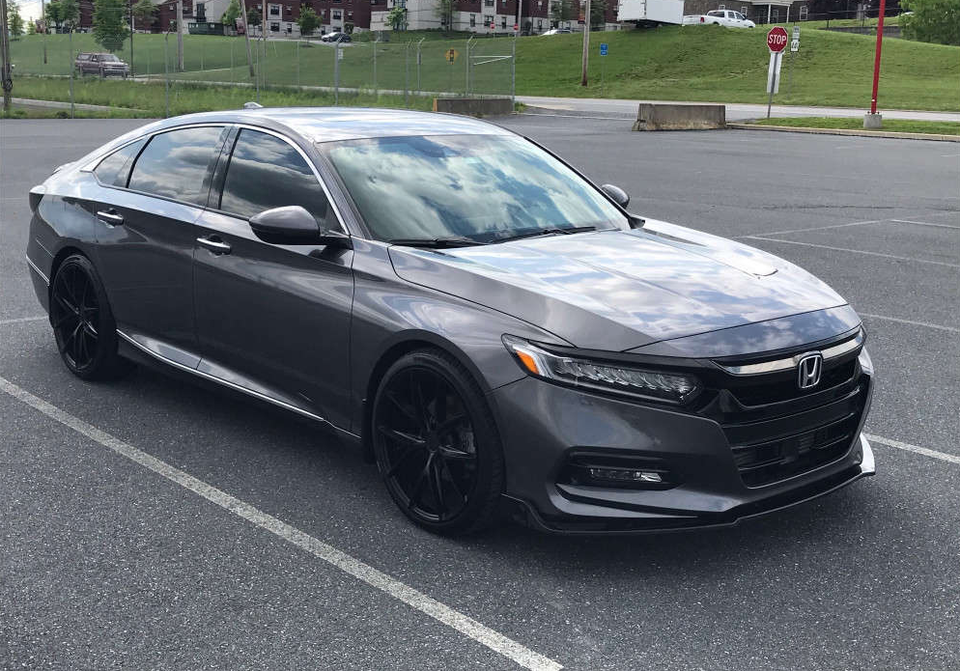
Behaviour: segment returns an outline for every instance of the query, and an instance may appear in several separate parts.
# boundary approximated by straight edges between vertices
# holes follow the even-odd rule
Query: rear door
[[[349,328],[353,294],[352,251],[314,245],[283,245],[267,243],[256,237],[248,223],[250,217],[270,208],[300,204],[328,226],[342,231],[342,226],[315,169],[302,150],[286,137],[271,131],[242,127],[233,139],[232,152],[225,151],[211,193],[209,206],[198,222],[199,231],[195,259],[195,289],[198,333],[203,360],[200,369],[345,427],[349,425]]]
[[[120,330],[152,351],[189,365],[197,361],[183,360],[183,351],[196,353],[193,289],[193,254],[197,232],[195,225],[207,200],[212,174],[226,130],[222,124],[182,128],[158,133],[128,150],[126,160],[119,152],[100,163],[94,171],[103,188],[103,198],[94,208],[98,223],[98,265]]]

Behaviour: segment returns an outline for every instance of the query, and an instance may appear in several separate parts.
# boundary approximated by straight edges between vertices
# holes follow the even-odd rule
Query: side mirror
[[[350,237],[342,232],[323,228],[306,209],[297,205],[269,209],[257,214],[249,220],[251,228],[258,237],[266,242],[276,244],[309,244],[328,245],[351,248]]]
[[[619,205],[623,208],[625,208],[629,205],[630,198],[628,194],[620,188],[611,184],[604,184],[600,188]]]

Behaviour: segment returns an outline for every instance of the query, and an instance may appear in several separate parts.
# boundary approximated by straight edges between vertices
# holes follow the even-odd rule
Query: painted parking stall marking
[[[563,668],[561,664],[524,646],[517,642],[338,549],[171,465],[62,410],[0,376],[0,390],[82,435],[199,496],[310,553],[342,571],[454,629],[493,651],[532,671],[558,671]]]

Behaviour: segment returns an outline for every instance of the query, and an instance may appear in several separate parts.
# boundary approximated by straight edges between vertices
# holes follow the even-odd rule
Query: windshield
[[[110,54],[100,55],[100,62],[119,62],[119,58],[114,55]]]
[[[445,136],[389,137],[329,143],[320,146],[337,170],[371,232],[381,240],[459,238],[484,242],[557,229],[628,229],[628,218],[599,192],[556,158],[527,141],[515,136],[457,135]]]

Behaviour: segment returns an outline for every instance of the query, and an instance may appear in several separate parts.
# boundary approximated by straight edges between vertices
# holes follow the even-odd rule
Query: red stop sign
[[[784,51],[788,42],[788,35],[785,29],[778,26],[771,29],[767,35],[767,44],[770,51],[776,53]]]

